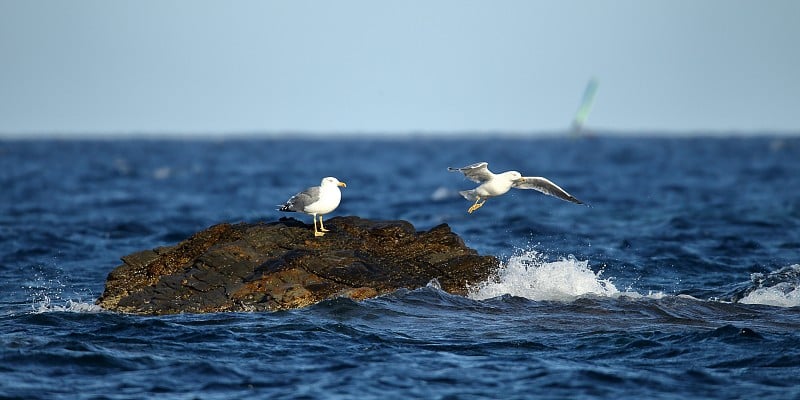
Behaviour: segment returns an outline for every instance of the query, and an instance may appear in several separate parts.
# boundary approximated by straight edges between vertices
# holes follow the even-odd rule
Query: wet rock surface
[[[498,265],[496,257],[478,255],[444,224],[420,233],[407,221],[376,221],[353,217],[335,217],[325,222],[330,232],[322,237],[314,237],[312,226],[288,217],[269,223],[218,224],[202,231],[174,246],[146,250],[122,257],[123,264],[115,268],[108,276],[104,293],[96,302],[103,308],[124,313],[149,314],[196,313],[230,311],[277,311],[307,306],[331,298],[346,297],[360,300],[392,292],[401,288],[413,289],[423,287],[435,278],[445,292],[462,295],[466,294],[469,286],[486,280]]]

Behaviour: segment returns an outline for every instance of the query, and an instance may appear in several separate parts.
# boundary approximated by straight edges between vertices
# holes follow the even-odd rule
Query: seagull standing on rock
[[[578,204],[584,204],[551,181],[543,177],[523,177],[519,171],[508,171],[498,174],[492,173],[488,168],[488,162],[480,162],[460,168],[447,167],[450,172],[462,172],[468,179],[481,184],[474,189],[459,192],[465,199],[476,202],[468,209],[468,213],[472,213],[483,205],[488,198],[499,196],[509,191],[512,187],[520,189],[533,189],[545,194]]]
[[[341,192],[339,187],[346,187],[345,183],[340,181],[334,177],[326,177],[322,179],[320,186],[311,187],[293,196],[277,210],[285,212],[301,212],[313,216],[314,228],[314,234],[316,237],[323,236],[328,230],[324,228],[322,216],[331,212],[337,208],[341,200]],[[317,216],[319,216],[319,231],[317,228]]]

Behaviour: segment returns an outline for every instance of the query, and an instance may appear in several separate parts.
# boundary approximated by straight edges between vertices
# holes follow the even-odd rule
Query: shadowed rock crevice
[[[389,293],[401,288],[413,289],[422,287],[436,277],[442,289],[453,294],[466,295],[469,285],[485,281],[499,264],[495,257],[478,255],[444,224],[420,233],[407,221],[375,221],[354,217],[337,217],[325,222],[331,232],[322,237],[314,237],[312,227],[297,220],[283,218],[277,222],[250,224],[219,224],[202,231],[174,246],[146,250],[122,257],[123,264],[114,269],[108,276],[105,290],[97,302],[104,309],[135,314],[164,314],[188,312],[251,311],[273,311],[302,307],[335,297],[346,297],[359,300]]]

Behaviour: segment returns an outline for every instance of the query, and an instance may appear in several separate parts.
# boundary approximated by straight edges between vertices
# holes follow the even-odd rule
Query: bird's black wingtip
[[[590,207],[590,205],[574,197],[570,196],[569,201],[573,202],[574,204],[581,205],[585,206]]]

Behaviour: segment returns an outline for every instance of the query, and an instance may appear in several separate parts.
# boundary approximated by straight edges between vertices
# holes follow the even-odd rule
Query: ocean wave
[[[486,281],[473,286],[467,296],[474,300],[483,300],[508,295],[520,297],[536,301],[555,301],[570,302],[584,297],[629,298],[645,298],[658,300],[673,296],[662,292],[640,293],[630,288],[621,291],[613,283],[614,277],[603,277],[604,270],[594,271],[589,267],[589,260],[578,260],[572,255],[552,261],[544,254],[535,250],[523,250],[502,263],[496,273]],[[748,288],[732,296],[731,303],[753,304],[780,307],[800,307],[800,264],[795,264],[767,274],[755,273],[751,275],[751,283]],[[680,294],[674,296],[703,302],[700,298],[684,294]],[[723,302],[719,297],[713,297],[707,300]]]
[[[603,271],[593,272],[588,265],[588,261],[577,260],[573,255],[556,261],[548,261],[546,255],[534,250],[526,250],[509,258],[488,281],[479,284],[470,289],[469,297],[476,300],[482,300],[497,297],[506,294],[539,301],[571,301],[584,296],[617,297],[624,295],[636,297],[643,297],[636,292],[620,291],[613,283],[611,279],[601,277]]]
[[[800,264],[794,264],[768,274],[757,273],[751,274],[752,287],[750,287],[739,301],[740,303],[749,304],[756,304],[783,307],[796,307],[800,306]]]

